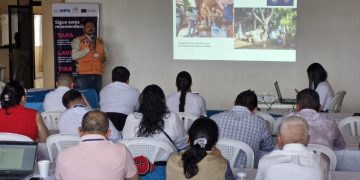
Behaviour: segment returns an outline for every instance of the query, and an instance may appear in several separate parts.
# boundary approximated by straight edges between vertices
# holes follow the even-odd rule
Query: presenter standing
[[[104,63],[106,59],[104,48],[104,43],[101,39],[96,36],[96,32],[95,23],[91,21],[84,21],[83,26],[84,24],[84,35],[78,37],[73,40],[71,45],[72,47],[72,57],[76,62],[78,76],[76,80],[76,87],[80,89],[87,89],[91,88],[96,90],[98,94],[101,89],[103,69],[104,69]]]

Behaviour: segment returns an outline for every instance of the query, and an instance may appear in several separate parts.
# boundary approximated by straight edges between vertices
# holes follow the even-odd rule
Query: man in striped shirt
[[[220,138],[227,138],[242,141],[246,143],[253,149],[255,157],[255,167],[256,167],[260,157],[260,151],[269,151],[273,150],[274,146],[274,142],[270,131],[264,119],[257,115],[255,113],[257,106],[257,97],[254,91],[248,90],[240,93],[237,97],[235,101],[235,105],[230,111],[226,111],[215,115],[210,117],[218,124],[220,134]],[[235,167],[239,167],[245,164],[246,156],[244,152],[240,152],[236,160]]]

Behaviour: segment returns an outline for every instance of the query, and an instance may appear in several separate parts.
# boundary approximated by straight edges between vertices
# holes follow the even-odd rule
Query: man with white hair
[[[278,137],[278,145],[280,150],[276,150],[264,156],[260,160],[256,177],[256,180],[302,180],[306,179],[317,180],[323,180],[327,179],[328,171],[327,163],[322,158],[306,148],[309,141],[308,129],[309,129],[305,119],[297,116],[288,116],[281,124]]]

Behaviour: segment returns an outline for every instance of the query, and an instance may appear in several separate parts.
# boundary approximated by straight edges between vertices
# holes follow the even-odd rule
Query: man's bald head
[[[74,81],[72,75],[68,73],[62,73],[58,75],[57,80],[56,82],[58,87],[60,86],[69,87],[71,90],[73,87]]]
[[[93,110],[95,111],[90,111],[86,113],[83,117],[81,127],[81,132],[84,133],[91,134],[96,133],[105,134],[108,132],[109,126],[109,122],[108,117],[105,113],[98,110]]]
[[[282,121],[279,132],[278,137],[279,135],[278,144],[281,150],[285,144],[295,143],[305,144],[305,147],[308,143],[309,136],[308,133],[308,125],[305,119],[301,117],[295,116],[290,116],[288,117]]]

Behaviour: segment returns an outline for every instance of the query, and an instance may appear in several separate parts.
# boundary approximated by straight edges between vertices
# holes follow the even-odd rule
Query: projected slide
[[[173,45],[174,59],[185,60],[220,60],[243,61],[271,61],[296,62],[296,47],[295,40],[296,36],[297,0],[173,0]]]

